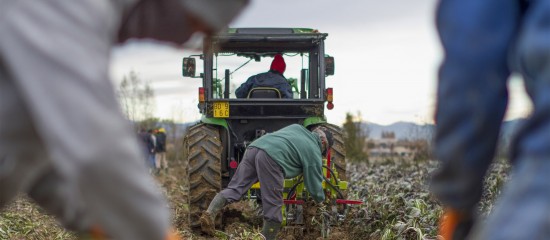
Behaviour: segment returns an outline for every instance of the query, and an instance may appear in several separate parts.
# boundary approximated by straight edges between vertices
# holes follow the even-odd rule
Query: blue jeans
[[[481,197],[482,179],[494,155],[500,128],[508,101],[507,80],[510,74],[508,58],[517,35],[520,17],[518,0],[441,0],[437,14],[437,27],[445,52],[445,58],[440,68],[437,97],[435,149],[435,155],[443,164],[433,179],[432,189],[443,203],[457,209],[465,210],[473,208]]]
[[[149,168],[152,169],[156,169],[156,161],[155,157],[156,159],[155,153],[147,153],[147,163]]]
[[[431,189],[444,205],[465,211],[473,211],[481,196],[483,178],[494,156],[501,124],[508,102],[507,79],[512,71],[517,71],[524,76],[528,94],[533,101],[534,112],[512,145],[512,161],[518,164],[542,164],[534,162],[541,160],[550,166],[550,19],[550,0],[530,1],[530,6],[525,8],[525,1],[515,0],[441,0],[437,12],[437,27],[445,53],[445,58],[440,68],[437,98],[435,150],[435,157],[441,161],[441,165],[434,175],[431,185]],[[509,190],[510,194],[503,194],[502,198],[514,199],[514,204],[522,204],[518,199],[540,196],[542,194],[526,194],[520,197],[514,195],[518,191]],[[497,207],[494,216],[500,211],[521,211],[522,205]],[[550,172],[538,179],[548,182],[550,178]],[[527,232],[525,228],[521,230],[514,228],[514,224],[507,224],[520,233]],[[550,208],[550,198],[546,197],[546,205]],[[550,194],[550,187],[542,189]],[[500,230],[506,225],[501,221]],[[528,171],[520,171],[529,176]],[[521,173],[514,178],[522,178]],[[527,166],[522,169],[533,169]],[[522,239],[536,239],[527,237]]]

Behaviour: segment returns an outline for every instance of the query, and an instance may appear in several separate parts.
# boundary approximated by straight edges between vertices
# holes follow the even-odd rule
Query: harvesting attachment
[[[345,219],[349,209],[349,205],[362,205],[363,201],[346,199],[348,182],[340,179],[337,169],[330,159],[330,151],[323,161],[323,172],[325,179],[322,184],[325,195],[325,202],[321,204],[316,204],[310,197],[305,187],[302,175],[291,179],[285,179],[284,184],[283,196],[284,200],[283,210],[283,231],[298,237],[313,232],[321,230],[321,235],[323,238],[328,237],[332,227],[340,225]],[[257,183],[252,186],[251,192],[257,189],[261,186]]]

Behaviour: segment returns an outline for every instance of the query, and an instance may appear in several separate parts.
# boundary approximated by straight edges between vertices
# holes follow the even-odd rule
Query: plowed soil
[[[262,226],[261,206],[257,204],[255,200],[245,200],[227,205],[223,210],[223,224],[218,224],[216,236],[208,236],[204,234],[197,229],[190,229],[188,225],[188,216],[185,211],[188,209],[187,202],[187,192],[185,178],[186,175],[184,163],[179,163],[167,174],[162,174],[156,177],[158,181],[165,190],[172,207],[175,217],[174,222],[181,235],[186,238],[202,240],[209,239],[262,239],[260,234]],[[304,214],[304,226],[295,226],[282,229],[278,237],[280,239],[302,239],[309,240],[322,239],[321,234],[321,229],[317,222],[319,218],[316,207],[312,204],[306,204]],[[353,239],[348,236],[343,225],[339,227],[332,227],[330,236],[324,239],[336,239],[340,240]]]

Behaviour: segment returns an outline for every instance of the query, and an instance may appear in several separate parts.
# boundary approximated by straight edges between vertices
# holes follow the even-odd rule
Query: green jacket
[[[301,125],[293,124],[272,133],[267,134],[254,141],[250,146],[264,150],[271,158],[279,164],[283,170],[285,178],[294,178],[303,173],[304,184],[307,190],[316,202],[322,202],[325,198],[321,183],[324,179],[322,168],[321,141],[319,137]]]

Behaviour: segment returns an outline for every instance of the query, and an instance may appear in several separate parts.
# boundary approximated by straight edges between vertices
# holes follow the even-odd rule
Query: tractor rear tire
[[[321,125],[327,128],[332,134],[334,139],[334,143],[331,149],[331,155],[332,161],[336,168],[340,180],[347,181],[348,179],[346,169],[346,155],[343,134],[341,128],[332,124],[326,123]]]
[[[220,138],[219,130],[215,127],[204,124],[198,124],[189,129],[185,139],[185,142],[188,148],[187,162],[187,166],[189,189],[188,201],[189,207],[189,224],[191,228],[200,228],[200,223],[199,219],[201,215],[208,207],[211,201],[214,197],[221,189],[221,159],[223,147]]]

